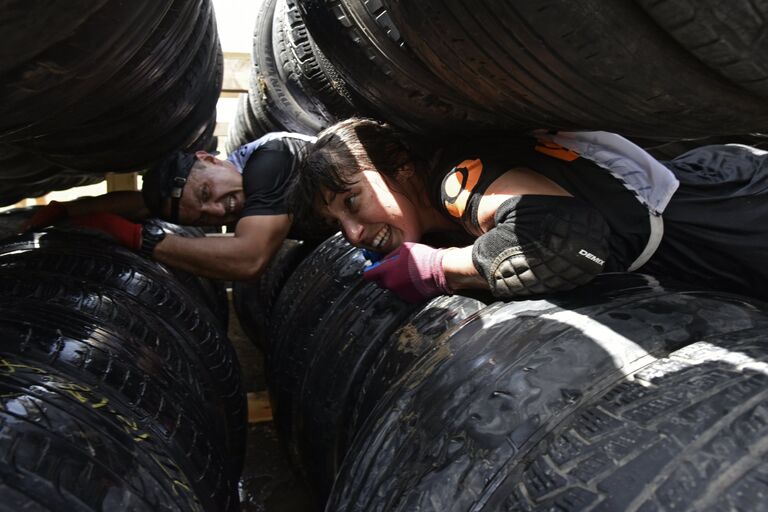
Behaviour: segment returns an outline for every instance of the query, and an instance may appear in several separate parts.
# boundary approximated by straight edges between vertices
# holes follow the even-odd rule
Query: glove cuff
[[[431,273],[436,288],[443,292],[444,294],[451,295],[454,293],[447,283],[447,278],[442,264],[446,249],[441,249],[436,251],[435,251],[431,265]]]

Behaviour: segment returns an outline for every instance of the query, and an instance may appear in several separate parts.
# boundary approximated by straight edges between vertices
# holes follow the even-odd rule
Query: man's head
[[[242,176],[232,162],[218,159],[213,155],[204,151],[199,151],[194,154],[179,152],[172,153],[146,172],[143,179],[142,194],[146,205],[152,214],[175,223],[190,225],[221,225],[237,220],[245,204],[245,197],[242,184]]]

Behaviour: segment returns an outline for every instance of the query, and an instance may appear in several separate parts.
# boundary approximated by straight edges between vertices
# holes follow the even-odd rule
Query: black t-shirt
[[[276,215],[288,213],[286,194],[291,181],[295,176],[299,161],[298,154],[308,143],[300,139],[288,138],[282,138],[269,141],[256,149],[247,161],[242,171],[243,179],[243,186],[246,199],[244,207],[241,213],[241,217],[257,215]]]
[[[637,258],[647,243],[650,231],[648,211],[624,185],[608,171],[590,161],[564,149],[543,148],[533,137],[505,136],[494,136],[481,139],[460,141],[447,145],[437,155],[430,171],[429,187],[433,204],[448,217],[460,222],[466,230],[477,237],[480,233],[475,221],[478,202],[489,185],[508,170],[517,167],[528,168],[548,178],[577,198],[592,206],[603,215],[611,230],[610,243],[611,255],[604,267],[605,271],[624,271]],[[471,193],[458,197],[462,184],[472,189]]]

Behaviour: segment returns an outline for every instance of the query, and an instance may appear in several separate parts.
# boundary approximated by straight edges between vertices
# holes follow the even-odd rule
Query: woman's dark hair
[[[426,176],[428,162],[433,150],[431,143],[415,135],[399,131],[386,123],[364,118],[351,118],[335,124],[320,133],[316,142],[308,148],[299,167],[298,176],[289,195],[289,203],[295,218],[301,223],[317,223],[315,209],[327,203],[321,192],[328,189],[333,195],[346,191],[356,181],[355,175],[366,169],[375,170],[389,178],[394,178],[409,165],[418,177]]]

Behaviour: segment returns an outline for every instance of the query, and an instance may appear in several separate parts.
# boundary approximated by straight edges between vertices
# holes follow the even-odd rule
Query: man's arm
[[[66,202],[52,201],[47,205],[39,209],[20,226],[20,232],[44,228],[66,219],[96,214],[114,214],[135,221],[143,220],[151,215],[145,204],[141,192],[135,191],[117,191],[98,196],[85,197]]]
[[[168,235],[154,248],[153,259],[160,262],[204,277],[227,280],[250,280],[258,277],[278,250],[288,233],[292,222],[287,214],[281,215],[254,215],[241,218],[237,224],[234,236],[224,237],[188,238],[176,235]]]
[[[97,196],[84,197],[63,203],[67,210],[68,215],[72,217],[102,212],[115,214],[133,220],[142,220],[150,217],[150,212],[146,207],[140,191],[116,191]]]

